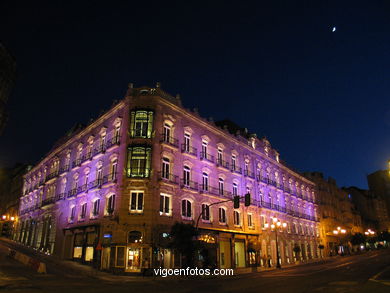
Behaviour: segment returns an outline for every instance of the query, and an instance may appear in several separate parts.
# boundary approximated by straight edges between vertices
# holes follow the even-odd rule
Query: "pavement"
[[[390,249],[372,251],[361,255],[329,258],[320,262],[284,267],[279,270],[274,269],[256,273],[249,273],[223,277],[211,276],[207,278],[173,278],[126,276],[117,276],[103,272],[99,272],[87,266],[71,262],[59,260],[51,256],[45,256],[10,241],[0,241],[0,292],[48,292],[52,293],[71,292],[184,292],[265,292],[269,291],[273,293],[294,292],[373,292],[377,293],[390,292]],[[40,274],[12,259],[7,256],[9,247],[25,253],[34,254],[47,264],[47,274]]]

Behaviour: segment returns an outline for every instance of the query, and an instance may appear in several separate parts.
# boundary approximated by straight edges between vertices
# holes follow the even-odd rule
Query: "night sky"
[[[114,99],[122,99],[130,81],[136,86],[162,84],[162,88],[173,95],[180,93],[185,106],[189,108],[198,107],[201,115],[216,120],[228,118],[256,133],[259,137],[266,136],[288,164],[302,171],[317,170],[335,178],[339,185],[366,187],[366,174],[385,167],[390,155],[390,1],[210,1],[197,1],[108,1],[88,4],[83,1],[31,1],[0,1],[0,41],[6,45],[17,60],[18,79],[9,102],[10,119],[4,133],[0,138],[0,167],[9,166],[17,162],[36,162],[51,148],[52,144],[77,122],[86,122],[104,109],[108,109]]]

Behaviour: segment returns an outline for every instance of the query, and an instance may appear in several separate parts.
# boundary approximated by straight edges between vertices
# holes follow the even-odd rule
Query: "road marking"
[[[390,281],[388,280],[378,280],[378,277],[388,270],[390,269],[390,266],[387,267],[375,275],[371,278],[370,277],[369,281],[377,282],[385,285],[390,286]]]
[[[341,267],[354,263],[352,262],[346,262],[348,263],[341,264],[334,267],[335,268]]]

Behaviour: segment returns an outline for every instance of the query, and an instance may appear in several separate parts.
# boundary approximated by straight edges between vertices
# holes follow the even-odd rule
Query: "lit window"
[[[188,200],[182,200],[182,217],[190,219],[191,217],[192,219],[192,203]]]
[[[226,224],[226,209],[221,207],[220,209],[219,207],[219,222],[223,224]]]
[[[202,158],[206,158],[207,160],[208,153],[207,155],[208,143],[207,141],[202,141],[202,152],[201,154]]]
[[[223,150],[219,148],[218,149],[217,158],[217,162],[218,164],[222,164],[223,160]]]
[[[163,131],[163,141],[168,142],[172,141],[171,140],[171,126],[168,124],[164,124]]]
[[[135,111],[131,111],[131,137],[151,138],[152,133],[153,117],[153,112],[151,111],[146,111],[139,110]]]
[[[128,154],[127,173],[128,177],[149,177],[150,171],[151,147],[146,147],[137,146],[133,147],[128,148]]]
[[[190,152],[191,135],[189,133],[185,133],[184,136],[184,151],[186,152]]]
[[[171,196],[169,195],[161,194],[160,197],[160,215],[171,215]]]
[[[130,203],[130,212],[133,213],[138,213],[143,212],[143,199],[144,193],[142,192],[131,192]]]

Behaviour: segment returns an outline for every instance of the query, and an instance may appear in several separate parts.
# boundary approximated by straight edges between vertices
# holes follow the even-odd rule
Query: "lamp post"
[[[269,227],[268,223],[265,224],[265,228],[271,227],[270,228],[270,229],[275,231],[276,250],[276,255],[277,259],[276,266],[277,268],[281,269],[280,257],[279,256],[278,237],[278,229],[282,228],[286,228],[287,224],[288,223],[282,223],[281,221],[274,217],[273,219],[272,217],[272,223]]]
[[[342,245],[341,236],[338,235],[341,235],[346,233],[346,230],[341,228],[342,227],[337,227],[337,230],[334,230],[333,233],[336,237],[337,235],[338,237],[338,241],[339,239],[340,245]],[[344,251],[344,246],[343,248],[343,253]]]

